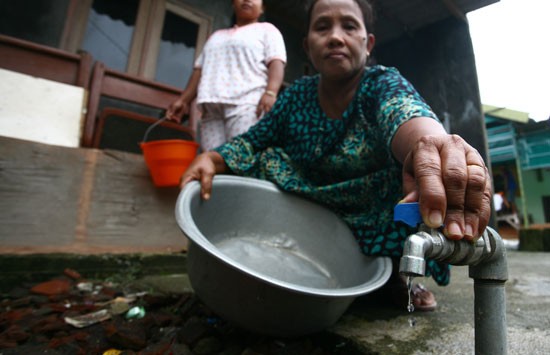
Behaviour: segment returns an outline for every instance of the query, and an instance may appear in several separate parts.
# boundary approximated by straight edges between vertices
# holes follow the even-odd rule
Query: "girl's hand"
[[[166,114],[166,118],[169,120],[176,121],[174,122],[180,123],[182,119],[183,116],[189,114],[190,109],[188,104],[184,99],[180,97],[180,98],[172,103],[167,110]]]
[[[258,118],[270,111],[276,101],[276,96],[272,94],[268,94],[267,92],[263,94],[257,107],[256,114]]]

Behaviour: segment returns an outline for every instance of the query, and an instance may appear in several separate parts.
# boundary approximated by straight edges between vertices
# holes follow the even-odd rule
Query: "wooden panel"
[[[174,251],[185,248],[185,240],[176,223],[174,213],[176,201],[179,192],[179,188],[166,188],[158,189],[154,187],[150,179],[149,173],[144,164],[142,156],[114,151],[106,151],[107,153],[99,156],[94,179],[94,190],[90,205],[90,213],[88,219],[87,242],[92,245],[101,246],[127,246],[135,244],[145,248],[152,248],[170,250]],[[135,163],[129,165],[130,160]]]
[[[87,87],[89,81],[91,66],[91,56],[87,54],[78,55],[67,52],[46,46],[18,39],[3,35],[0,35],[0,67],[14,71],[51,80],[82,87]]]
[[[112,149],[141,154],[139,143],[143,141],[146,131],[159,120],[129,111],[111,108],[104,108],[99,119],[98,126],[94,141],[94,147],[104,149]],[[148,141],[166,139],[173,139],[194,140],[194,133],[191,129],[172,122],[165,121],[151,129],[147,137]]]
[[[4,137],[0,137],[0,245],[0,253],[118,253],[179,251],[186,248],[187,242],[175,221],[174,209],[179,190],[175,188],[155,188],[152,182],[142,156],[136,154],[105,150],[59,147]]]
[[[165,109],[180,96],[181,91],[177,88],[116,71],[105,67],[102,62],[98,62],[94,65],[90,87],[90,94],[82,141],[82,145],[86,147],[91,147],[96,139],[98,127],[98,120],[101,113],[99,111],[100,99],[106,97],[118,99],[127,102],[161,109]],[[195,116],[191,115],[187,123],[186,127],[192,130],[196,127]]]
[[[0,137],[0,212],[0,250],[9,247],[22,247],[32,245],[34,241],[40,241],[40,245],[45,244],[41,240],[47,236],[51,236],[47,243],[53,247],[60,247],[70,245],[75,237],[80,189],[87,161],[85,152],[76,150],[4,137]]]
[[[104,75],[102,89],[102,94],[108,96],[130,101],[134,102],[138,102],[148,106],[165,108],[179,97],[181,91],[168,86],[146,80],[141,80],[138,78],[108,70],[106,70]]]

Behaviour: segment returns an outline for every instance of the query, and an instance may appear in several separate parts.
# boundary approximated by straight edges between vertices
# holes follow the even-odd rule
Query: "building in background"
[[[516,188],[512,187],[518,214],[525,228],[531,225],[550,223],[550,120],[536,122],[529,119],[528,113],[483,104],[490,161],[493,175],[493,183],[495,191],[508,188],[511,179],[515,180]]]

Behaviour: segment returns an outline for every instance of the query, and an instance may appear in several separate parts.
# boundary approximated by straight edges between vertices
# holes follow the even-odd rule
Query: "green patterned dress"
[[[410,119],[421,116],[437,118],[430,108],[408,81],[401,76],[396,69],[379,66],[366,68],[358,91],[341,119],[331,119],[325,115],[319,104],[318,91],[319,76],[306,77],[298,80],[281,94],[271,111],[246,133],[217,148],[231,171],[237,175],[252,177],[271,181],[284,190],[299,194],[328,207],[340,216],[351,228],[363,253],[367,255],[381,255],[396,258],[401,256],[405,238],[414,231],[402,224],[393,222],[393,208],[402,197],[401,165],[392,156],[390,148],[392,138],[400,125]],[[444,285],[449,283],[449,265],[428,261],[427,275],[431,275],[439,285]]]

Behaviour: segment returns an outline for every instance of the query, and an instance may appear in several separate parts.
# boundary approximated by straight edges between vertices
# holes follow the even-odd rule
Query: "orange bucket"
[[[145,162],[150,172],[154,185],[160,187],[178,186],[180,182],[181,177],[196,156],[199,144],[193,141],[182,140],[178,139],[161,140],[145,142],[149,129],[144,138],[144,142],[140,143],[141,148],[144,156]],[[160,120],[148,128],[151,129],[163,120]]]

